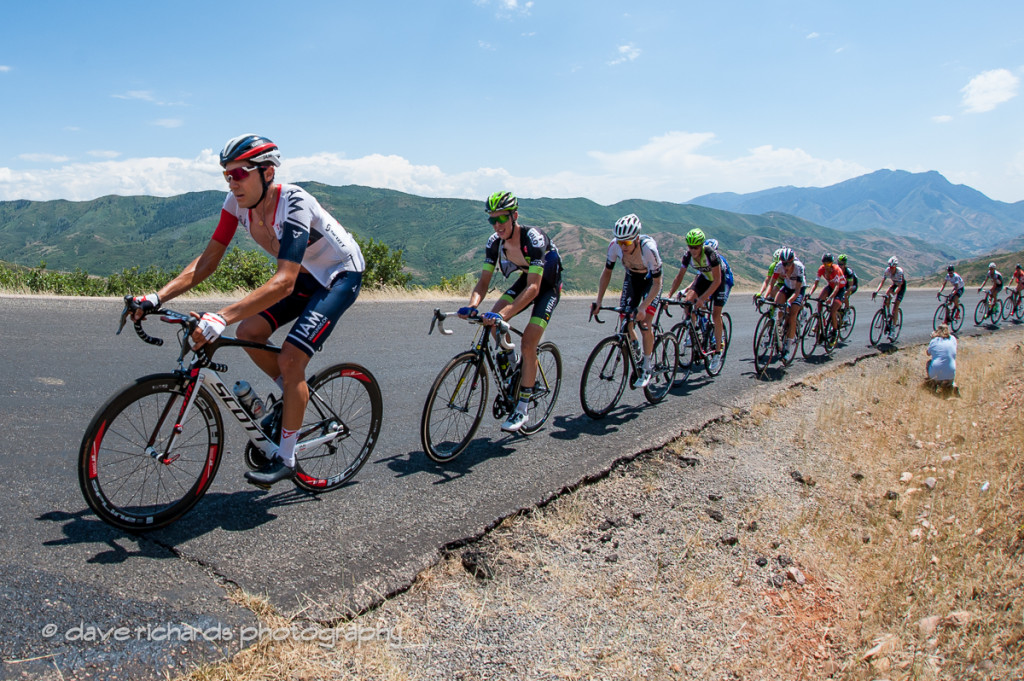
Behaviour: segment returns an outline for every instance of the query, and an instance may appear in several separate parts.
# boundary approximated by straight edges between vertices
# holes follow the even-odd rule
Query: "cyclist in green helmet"
[[[680,286],[691,262],[698,273],[690,285],[680,292],[680,296],[699,307],[711,301],[716,343],[716,348],[710,360],[713,368],[720,364],[724,345],[722,311],[728,296],[728,292],[721,260],[715,248],[707,244],[704,232],[698,228],[693,228],[686,235],[687,250],[682,257],[680,270],[673,281],[669,294],[670,298]]]
[[[490,312],[481,315],[485,324],[492,325],[498,321],[507,321],[528,308],[532,309],[530,320],[523,333],[521,342],[522,364],[519,403],[501,427],[505,432],[518,432],[528,418],[529,401],[536,381],[537,367],[537,347],[560,298],[562,265],[557,249],[548,236],[538,228],[518,224],[518,199],[512,192],[500,191],[489,196],[484,206],[494,231],[486,244],[484,266],[467,306],[458,309],[458,315],[463,318],[478,315],[477,307],[486,296],[496,266],[506,278],[518,271],[519,277],[495,303]]]

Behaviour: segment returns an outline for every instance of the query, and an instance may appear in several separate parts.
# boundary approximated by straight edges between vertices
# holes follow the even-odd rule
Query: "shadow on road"
[[[133,556],[156,558],[176,558],[173,547],[217,529],[233,532],[245,532],[277,518],[272,509],[297,504],[318,502],[319,496],[293,487],[274,494],[253,490],[228,493],[208,493],[184,516],[167,527],[150,532],[131,533],[108,525],[96,517],[87,509],[76,512],[53,511],[37,516],[36,521],[63,523],[64,539],[45,541],[44,546],[61,546],[77,544],[106,544],[109,548],[88,559],[88,563],[103,564],[121,563]],[[124,540],[136,542],[137,548],[130,550],[123,545]]]

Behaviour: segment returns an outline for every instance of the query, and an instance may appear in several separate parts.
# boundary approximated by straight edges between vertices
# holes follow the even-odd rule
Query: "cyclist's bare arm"
[[[206,279],[216,270],[226,251],[227,246],[217,241],[211,239],[204,251],[188,265],[173,279],[164,286],[157,292],[161,303],[165,303],[190,290]],[[141,310],[135,310],[132,314],[132,321],[139,321],[145,313]]]
[[[687,268],[681,268],[673,280],[668,297],[672,297],[672,296],[679,288],[687,271]]]
[[[483,269],[475,287],[471,294],[468,307],[477,308],[483,301],[489,288],[493,272],[487,269]]]
[[[610,268],[605,267],[600,275],[597,295],[596,300],[596,304],[599,308],[602,303],[604,295],[610,282],[613,270]]]

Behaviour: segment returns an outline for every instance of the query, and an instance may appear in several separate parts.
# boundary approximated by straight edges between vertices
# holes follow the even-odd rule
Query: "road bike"
[[[671,316],[666,307],[674,305],[682,308],[686,319],[675,324],[668,333],[675,338],[678,352],[676,377],[674,383],[679,386],[686,381],[696,367],[702,367],[708,376],[714,377],[721,373],[730,346],[732,334],[732,323],[729,313],[722,311],[723,347],[721,355],[721,363],[712,369],[711,358],[717,348],[713,319],[707,307],[703,307],[693,310],[693,303],[663,299],[660,303],[655,325],[656,332],[660,332],[659,320],[662,313]]]
[[[987,292],[978,303],[976,307],[974,315],[975,325],[982,325],[986,320],[990,320],[992,325],[998,325],[1001,319],[1003,302],[989,292]],[[991,298],[991,304],[988,303]]]
[[[898,339],[903,324],[903,310],[899,308],[895,321],[891,317],[891,295],[887,293],[883,298],[883,303],[873,316],[869,332],[869,341],[872,346],[878,345],[883,335],[888,336],[891,343]]]
[[[499,368],[498,347],[508,353],[515,351],[509,334],[523,335],[505,322],[496,323],[496,334],[484,324],[481,315],[467,317],[468,323],[479,326],[469,349],[454,356],[442,369],[432,384],[424,405],[420,425],[421,442],[428,457],[435,462],[443,464],[451,461],[467,448],[480,425],[488,399],[488,385],[492,376],[497,395],[491,405],[493,418],[500,420],[513,412],[519,399],[521,364],[510,363],[507,369]],[[560,351],[554,343],[545,341],[537,346],[538,366],[536,380],[529,403],[529,416],[519,432],[526,435],[536,433],[550,417],[558,397],[562,375],[562,361]],[[435,324],[442,335],[450,335],[455,332],[444,327],[447,317],[458,315],[454,312],[443,313],[435,308],[428,335],[434,332]]]
[[[599,341],[590,354],[584,366],[580,386],[580,402],[586,414],[595,419],[603,418],[616,406],[624,391],[627,381],[631,390],[642,368],[642,353],[639,341],[633,338],[630,332],[636,313],[634,309],[626,307],[594,306],[589,317],[600,324],[606,323],[599,318],[599,312],[605,310],[614,311],[620,315],[619,329],[616,333]],[[674,383],[677,368],[678,348],[675,337],[668,332],[655,336],[652,354],[651,379],[643,389],[645,397],[649,403],[655,404],[663,400]]]
[[[261,420],[248,413],[222,379],[228,365],[212,361],[221,348],[234,347],[280,352],[280,347],[223,336],[193,351],[189,339],[199,320],[165,308],[146,312],[178,327],[179,352],[177,371],[140,377],[109,399],[97,412],[84,433],[78,458],[78,473],[82,493],[90,508],[104,521],[123,530],[146,531],[164,527],[188,512],[206,494],[219,468],[225,444],[222,410],[232,414],[249,436],[244,460],[254,470],[267,463],[277,450],[273,432],[280,429],[280,407]],[[368,459],[379,437],[383,408],[379,386],[373,375],[359,364],[343,363],[324,368],[307,379],[309,398],[295,450],[297,470],[292,482],[301,489],[315,493],[337,489],[351,479]],[[136,334],[145,342],[160,347],[164,340],[146,334],[141,319],[133,323]],[[120,334],[129,315],[128,296],[119,327]]]
[[[946,324],[950,326],[950,330],[954,333],[958,332],[962,326],[965,315],[965,310],[963,304],[958,300],[957,304],[953,305],[951,300],[955,293],[943,295],[939,295],[941,301],[935,311],[933,318],[933,330],[937,329],[939,325]]]
[[[1014,318],[1018,321],[1024,320],[1024,302],[1020,292],[1013,288],[1007,288],[1005,297],[1002,302],[1001,319],[1007,321]]]
[[[831,355],[840,338],[839,329],[832,325],[831,308],[826,306],[822,300],[815,299],[816,309],[811,307],[811,314],[809,323],[801,335],[801,351],[804,358],[810,358],[813,354],[815,348],[820,345],[823,349],[826,355]]]
[[[785,302],[781,303],[762,298],[755,303],[761,314],[754,339],[754,356],[755,372],[759,375],[763,375],[772,363],[778,360],[785,366],[789,366],[795,357],[801,338],[801,333],[807,326],[807,308],[802,306],[796,320],[797,333],[795,333],[788,352],[784,352],[789,320],[788,312],[790,304]]]

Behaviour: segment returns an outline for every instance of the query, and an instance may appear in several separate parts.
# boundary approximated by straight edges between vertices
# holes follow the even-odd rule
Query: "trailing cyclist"
[[[1020,263],[1017,263],[1014,271],[1011,276],[1011,280],[1015,285],[1014,291],[1019,294],[1024,288],[1024,269]]]
[[[843,302],[845,311],[851,304],[851,297],[856,292],[859,287],[859,280],[854,270],[848,266],[848,256],[845,254],[840,254],[837,260],[838,265],[843,269],[843,273],[846,279],[846,285],[844,288]]]
[[[953,290],[949,297],[950,308],[956,310],[961,297],[965,289],[965,282],[961,276],[955,270],[955,265],[951,263],[946,268],[947,273],[944,279],[942,286],[937,294],[937,298],[941,299],[941,296],[947,284],[951,284]]]
[[[542,230],[518,224],[518,199],[512,192],[500,191],[491,194],[484,205],[494,232],[486,243],[483,269],[467,306],[460,308],[457,314],[462,318],[475,316],[488,290],[496,266],[507,279],[515,271],[521,275],[495,303],[490,312],[480,315],[485,325],[492,325],[499,321],[508,321],[526,309],[531,308],[530,321],[523,332],[521,345],[522,365],[518,405],[500,428],[507,432],[518,432],[527,420],[530,399],[536,382],[537,366],[537,347],[560,299],[562,263],[556,247]],[[514,358],[508,358],[509,363],[515,364]]]
[[[786,335],[783,347],[783,356],[789,355],[790,349],[795,341],[798,317],[804,302],[806,291],[806,276],[804,264],[796,258],[795,252],[790,248],[783,248],[780,257],[781,274],[782,278],[781,287],[776,296],[775,302],[781,304],[787,304],[786,313],[788,320]]]
[[[646,387],[651,379],[652,357],[654,338],[652,323],[657,310],[654,303],[662,292],[662,262],[656,242],[651,236],[640,233],[642,226],[640,219],[633,213],[619,219],[614,226],[614,238],[610,243],[607,251],[605,268],[599,278],[596,302],[592,304],[592,311],[600,308],[605,293],[609,284],[616,261],[621,259],[626,270],[620,300],[620,307],[636,308],[635,324],[641,329],[643,356],[642,370],[633,384],[634,389]]]
[[[842,268],[834,262],[834,257],[830,251],[822,255],[822,264],[819,268],[811,290],[806,294],[809,299],[818,287],[818,283],[823,277],[827,284],[817,299],[819,303],[824,303],[830,310],[831,326],[838,331],[839,327],[838,311],[842,304],[846,278]]]
[[[891,299],[893,303],[888,321],[890,325],[895,325],[898,315],[899,307],[904,296],[907,284],[903,269],[899,265],[898,257],[893,256],[888,260],[886,269],[883,272],[882,279],[872,296],[872,300],[876,299],[877,294],[887,279],[892,281],[885,295]]]
[[[704,232],[698,228],[693,228],[686,235],[687,249],[681,259],[681,268],[673,281],[669,294],[671,298],[680,286],[691,262],[698,273],[690,285],[680,292],[680,297],[700,308],[711,299],[713,306],[712,310],[716,347],[710,359],[710,370],[715,373],[721,366],[724,341],[722,310],[726,302],[728,294],[721,258],[715,249],[707,243]]]
[[[990,262],[988,266],[988,270],[986,278],[978,289],[979,293],[989,281],[992,281],[992,287],[986,295],[990,309],[994,305],[1003,286],[1003,276],[997,271],[995,262]]]
[[[757,294],[754,295],[754,303],[756,304],[760,298],[774,299],[777,292],[779,283],[781,279],[779,267],[779,256],[783,249],[779,248],[773,253],[773,260],[768,269],[767,274]]]
[[[195,348],[216,340],[228,326],[238,321],[237,338],[265,344],[275,330],[295,320],[278,354],[261,350],[246,350],[258,367],[271,377],[282,391],[281,437],[276,455],[259,470],[245,473],[249,482],[264,487],[295,476],[295,448],[309,396],[305,370],[313,354],[320,350],[343,314],[357,298],[366,262],[353,236],[304,189],[292,184],[273,184],[281,158],[278,146],[266,137],[248,133],[228,140],[219,157],[229,189],[215,230],[203,253],[156,293],[135,298],[133,315],[136,319],[196,286],[215,272],[240,225],[264,251],[277,258],[277,270],[268,281],[238,301],[215,312],[191,313],[200,320],[192,336]]]

